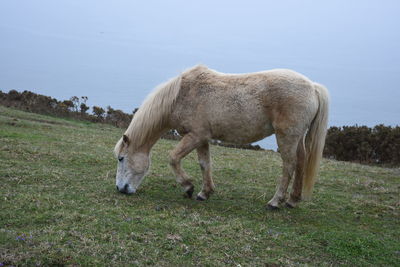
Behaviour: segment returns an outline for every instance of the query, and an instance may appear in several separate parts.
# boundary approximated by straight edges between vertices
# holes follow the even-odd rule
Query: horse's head
[[[131,194],[136,192],[149,168],[150,161],[149,157],[149,153],[138,151],[134,151],[135,149],[130,149],[130,142],[129,138],[125,135],[117,142],[115,149],[115,154],[118,160],[117,172],[116,177],[116,187],[119,192],[126,194]]]

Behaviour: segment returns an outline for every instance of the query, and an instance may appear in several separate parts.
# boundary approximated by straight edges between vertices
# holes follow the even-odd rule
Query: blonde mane
[[[128,128],[125,132],[129,139],[133,150],[137,148],[148,141],[153,137],[152,133],[161,131],[165,126],[172,111],[173,105],[179,93],[181,82],[181,75],[180,75],[156,87],[156,89],[148,96],[135,114]],[[120,151],[122,143],[120,139],[115,148],[116,155]]]

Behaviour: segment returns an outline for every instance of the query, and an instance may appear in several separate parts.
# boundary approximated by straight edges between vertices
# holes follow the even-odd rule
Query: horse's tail
[[[328,115],[329,103],[329,95],[327,89],[323,86],[317,83],[314,83],[315,91],[318,97],[319,103],[318,109],[314,119],[313,120],[307,133],[305,141],[306,153],[306,163],[303,181],[303,195],[304,199],[310,199],[314,185],[318,172],[319,166],[322,156],[327,130]]]

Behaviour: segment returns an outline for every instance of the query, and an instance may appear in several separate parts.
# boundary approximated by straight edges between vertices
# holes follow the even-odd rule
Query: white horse
[[[268,203],[268,208],[275,209],[285,201],[289,207],[295,207],[301,199],[311,195],[323,150],[326,134],[329,99],[327,89],[321,85],[313,82],[304,76],[291,70],[279,69],[247,74],[223,74],[199,65],[187,70],[180,75],[161,85],[146,99],[135,115],[125,133],[115,146],[115,153],[118,159],[116,182],[117,190],[128,194],[135,193],[149,168],[150,162],[150,150],[160,137],[169,129],[176,129],[183,137],[174,150],[170,152],[170,163],[179,183],[190,199],[194,191],[194,185],[181,167],[180,160],[196,148],[203,177],[203,187],[197,196],[197,200],[207,200],[214,190],[214,185],[211,175],[209,140],[214,139],[241,144],[255,142],[275,133],[279,149],[283,162],[283,173],[274,196]],[[294,177],[290,198],[286,200],[286,194],[289,182]]]

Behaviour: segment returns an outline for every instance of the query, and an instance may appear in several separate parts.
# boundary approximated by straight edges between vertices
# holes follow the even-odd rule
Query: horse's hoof
[[[202,197],[203,196],[197,195],[196,200],[200,201],[204,201],[207,199]]]
[[[190,198],[191,199],[193,195],[194,191],[194,186],[191,187],[186,191],[184,195],[186,198]]]
[[[279,210],[279,207],[278,206],[274,206],[270,204],[267,205],[267,210]]]

